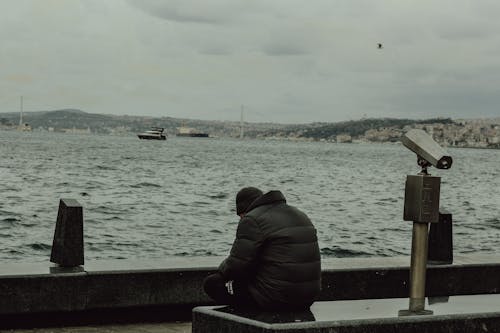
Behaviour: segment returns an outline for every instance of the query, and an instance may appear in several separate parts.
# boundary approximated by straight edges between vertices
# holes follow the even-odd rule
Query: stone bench
[[[192,333],[199,333],[211,332],[216,333],[277,333],[381,333],[393,332],[416,333],[438,333],[452,332],[456,333],[485,332],[500,332],[500,295],[494,294],[486,295],[457,296],[429,298],[426,308],[434,311],[433,315],[412,316],[398,317],[399,310],[408,308],[408,298],[315,302],[308,311],[294,312],[263,312],[252,310],[238,310],[225,306],[196,307],[193,311]]]

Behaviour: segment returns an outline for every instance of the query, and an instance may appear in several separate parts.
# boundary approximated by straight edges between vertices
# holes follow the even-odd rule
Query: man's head
[[[259,197],[263,195],[263,192],[257,188],[253,187],[247,187],[243,188],[237,193],[236,198],[236,209],[237,215],[242,216],[253,201],[254,201]]]

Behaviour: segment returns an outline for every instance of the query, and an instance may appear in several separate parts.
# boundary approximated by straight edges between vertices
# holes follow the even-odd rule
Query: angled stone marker
[[[82,207],[75,199],[61,199],[60,201],[56,225],[53,242],[50,261],[64,267],[74,267],[84,264],[83,231],[83,212]]]
[[[439,222],[430,226],[428,250],[428,264],[453,264],[453,237],[452,218],[452,214],[443,210],[439,212]]]

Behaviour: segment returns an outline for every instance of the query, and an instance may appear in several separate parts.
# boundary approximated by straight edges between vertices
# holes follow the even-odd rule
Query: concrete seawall
[[[211,304],[201,288],[203,279],[216,268],[222,257],[196,258],[175,257],[162,260],[120,260],[87,262],[82,271],[66,272],[51,267],[51,264],[2,264],[0,270],[0,327],[39,326],[43,325],[117,322],[181,320],[189,319],[194,306]],[[408,297],[409,257],[399,258],[351,258],[323,260],[322,292],[317,300],[337,300]],[[430,265],[427,274],[427,296],[439,296],[500,293],[500,256],[456,256],[454,265]]]

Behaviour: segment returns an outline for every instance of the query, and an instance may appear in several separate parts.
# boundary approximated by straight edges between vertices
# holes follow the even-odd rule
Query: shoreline
[[[332,144],[339,144],[344,145],[348,144],[361,145],[397,145],[402,144],[398,141],[375,141],[353,140],[353,142],[337,142],[324,139],[301,138],[289,137],[245,137],[244,140],[288,142],[313,143]],[[77,133],[58,131],[51,132],[47,131],[35,130],[27,132],[26,131],[22,132],[17,130],[17,128],[10,128],[0,127],[0,132],[7,132],[32,133],[47,133],[75,136],[92,136],[105,137],[109,136],[114,137],[131,137],[136,138],[137,133],[133,132],[118,134],[88,133],[83,133],[77,132]],[[450,148],[453,149],[473,149],[496,150],[500,150],[500,143],[496,146],[448,146],[442,145],[446,149]],[[224,137],[216,136],[210,136],[207,138],[214,139],[241,140],[237,137],[223,136]],[[184,136],[171,136],[170,139],[178,137],[182,139],[189,138]]]

